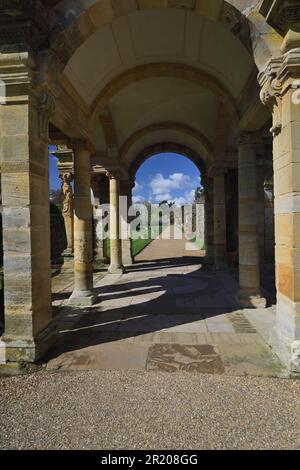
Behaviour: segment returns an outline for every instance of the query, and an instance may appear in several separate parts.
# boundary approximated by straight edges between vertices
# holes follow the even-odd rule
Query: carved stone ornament
[[[72,186],[71,184],[73,180],[73,174],[71,173],[65,173],[60,175],[60,177],[62,181],[62,191],[64,196],[63,209],[63,215],[66,216],[71,216],[73,212],[73,204],[74,196]]]
[[[274,64],[270,61],[269,65],[265,71],[259,75],[258,79],[262,87],[260,94],[260,98],[263,104],[269,107],[272,113],[273,117],[273,125],[270,131],[273,135],[274,138],[279,135],[282,129],[282,123],[281,125],[282,115],[282,95],[283,85],[282,81],[278,79],[278,72],[279,66],[282,61],[278,58],[278,63]]]
[[[49,144],[49,120],[50,116],[54,113],[55,109],[55,100],[54,98],[47,89],[40,94],[38,98],[39,120],[39,133],[40,139]]]
[[[282,85],[282,83],[276,78],[274,78],[270,77],[263,86],[262,91],[261,89],[260,97],[263,104],[268,106],[271,107],[276,104],[279,99],[281,99]]]
[[[252,45],[250,29],[248,21],[246,17],[239,12],[231,5],[225,3],[223,15],[223,21],[228,27],[232,33],[237,37],[250,53],[252,53]]]

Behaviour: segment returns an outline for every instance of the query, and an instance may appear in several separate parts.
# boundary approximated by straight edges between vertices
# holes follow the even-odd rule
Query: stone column
[[[122,235],[121,239],[122,257],[122,264],[125,266],[131,266],[133,263],[132,244],[132,240],[130,230],[130,223],[131,221],[128,215],[128,211],[132,204],[132,190],[135,184],[134,180],[129,179],[121,181],[121,197],[126,198],[124,206],[124,210],[121,215],[122,218],[121,223],[121,231]]]
[[[261,269],[265,263],[265,188],[264,184],[265,180],[265,164],[264,159],[259,158],[257,162],[257,220],[258,232],[260,265]]]
[[[225,176],[226,170],[221,168],[214,170],[213,179],[213,193],[214,215],[214,251],[215,267],[218,269],[223,268],[227,266],[227,249],[226,226],[226,206],[225,183]]]
[[[239,301],[243,307],[265,308],[266,304],[266,300],[260,296],[260,255],[259,244],[258,221],[258,193],[257,160],[256,155],[259,136],[255,133],[242,133],[239,139],[239,274],[240,286]]]
[[[92,180],[92,189],[94,198],[93,211],[94,215],[93,220],[94,238],[93,236],[94,244],[94,266],[99,267],[104,265],[106,260],[104,241],[103,235],[100,231],[100,227],[102,224],[102,217],[99,213],[101,204],[107,202],[101,197],[103,192],[104,179],[106,179],[106,175],[99,174],[97,175],[93,175]]]
[[[275,228],[274,205],[274,191],[273,176],[266,181],[264,185],[265,205],[265,258],[268,263],[274,263],[275,259]]]
[[[205,262],[210,265],[214,265],[214,215],[213,192],[213,178],[208,177],[204,177],[203,181],[205,189],[205,243],[206,251]]]
[[[54,108],[54,99],[46,89],[33,88],[32,76],[35,65],[29,53],[0,53],[0,68],[1,80],[5,82],[7,91],[6,104],[0,105],[0,147],[2,160],[1,175],[2,185],[3,227],[5,298],[5,329],[0,342],[0,362],[25,362],[32,363],[39,359],[55,341],[55,330],[52,323],[51,291],[50,238],[50,208],[48,139],[49,117]]]
[[[67,248],[64,253],[64,256],[73,256],[74,250],[74,196],[72,186],[71,184],[73,180],[73,173],[64,173],[59,175],[62,181],[62,190],[64,197],[63,208],[62,213],[64,218],[67,240]]]
[[[276,273],[277,295],[277,303],[276,326],[272,339],[273,345],[275,350],[282,360],[292,372],[300,372],[300,142],[299,138],[300,132],[300,36],[298,33],[298,49],[295,40],[291,45],[292,49],[283,56],[269,61],[264,72],[258,77],[262,88],[261,98],[264,103],[270,106],[273,112],[273,140],[275,211]]]
[[[120,214],[119,207],[120,185],[120,176],[117,172],[111,173],[108,173],[110,188],[110,231],[110,265],[109,272],[112,274],[124,273],[124,267],[122,263],[122,255],[120,233]]]
[[[74,290],[70,299],[70,304],[81,307],[93,305],[97,297],[93,291],[93,234],[92,215],[91,192],[91,169],[89,143],[85,141],[77,141],[73,143],[74,157],[74,210],[75,214],[74,221]]]

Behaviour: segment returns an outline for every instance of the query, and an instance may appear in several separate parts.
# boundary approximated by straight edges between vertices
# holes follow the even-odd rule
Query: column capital
[[[272,107],[280,96],[281,92],[282,85],[278,78],[278,73],[282,64],[282,57],[276,57],[278,58],[273,58],[268,61],[263,71],[260,72],[258,76],[258,81],[261,87],[260,97],[263,104]]]
[[[245,131],[240,133],[237,140],[238,146],[258,146],[262,144],[262,138],[261,133],[254,131]]]
[[[260,98],[263,103],[271,108],[275,105],[279,105],[280,102],[283,96],[289,89],[298,88],[300,87],[300,47],[295,47],[281,56],[269,60],[266,65],[263,71],[258,74],[258,79],[261,89]]]
[[[117,167],[112,167],[107,170],[106,175],[110,180],[114,179],[116,180],[123,181],[127,181],[128,179],[128,174],[126,170],[119,166],[115,166]]]
[[[52,151],[51,150],[51,155],[54,155],[58,160],[58,164],[57,162],[59,174],[72,173],[73,175],[74,171],[74,157],[73,150],[67,147],[67,145],[58,145],[56,150]]]
[[[72,139],[74,140],[70,140],[68,144],[74,152],[82,151],[83,150],[87,151],[91,153],[94,151],[93,145],[91,143],[88,139]]]
[[[106,173],[106,177],[107,176],[109,180],[121,180],[121,172],[115,171],[109,171]]]

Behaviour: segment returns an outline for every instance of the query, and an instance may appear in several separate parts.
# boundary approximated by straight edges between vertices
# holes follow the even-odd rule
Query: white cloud
[[[154,176],[149,185],[154,195],[169,194],[173,191],[186,189],[190,188],[194,186],[193,182],[189,176],[182,173],[175,173],[169,176],[169,178],[164,178],[162,174],[159,173]]]
[[[192,191],[188,191],[183,195],[185,196],[174,198],[173,201],[176,206],[180,206],[180,207],[187,204],[191,204],[194,203],[195,199],[195,190],[190,190]]]
[[[145,201],[144,197],[140,195],[135,195],[137,196],[133,196],[132,199],[133,204],[140,203],[144,202]]]
[[[137,182],[136,181],[135,186],[133,189],[133,193],[140,193],[143,189],[143,185],[142,185]]]

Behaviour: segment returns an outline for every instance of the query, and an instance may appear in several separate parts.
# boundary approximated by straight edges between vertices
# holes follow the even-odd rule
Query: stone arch
[[[180,0],[169,0],[147,1],[139,0],[131,2],[117,2],[113,0],[91,0],[86,7],[86,2],[79,2],[75,0],[63,0],[56,5],[53,10],[56,27],[51,35],[52,65],[56,62],[56,67],[62,71],[75,51],[94,33],[119,18],[135,11],[145,10],[181,8],[192,11],[200,16],[205,16],[217,22],[222,21],[228,24],[232,32],[243,45],[247,47],[244,36],[234,32],[242,25],[248,25],[251,31],[251,38],[246,38],[246,43],[249,39],[255,64],[261,71],[263,58],[275,56],[279,54],[282,37],[271,27],[266,25],[264,17],[260,14],[256,8],[251,8],[249,12],[241,12],[228,1],[219,2],[215,9],[205,5],[212,2],[209,0],[196,1]]]
[[[148,79],[160,77],[166,77],[177,78],[190,81],[210,91],[219,98],[221,103],[227,111],[228,115],[232,117],[237,123],[239,120],[239,112],[234,99],[226,88],[220,83],[218,79],[209,74],[194,67],[180,63],[149,63],[149,64],[137,66],[121,74],[107,84],[94,101],[91,111],[91,120],[97,118],[100,112],[106,108],[107,104],[119,91],[133,83]]]
[[[199,170],[201,174],[206,174],[206,167],[205,163],[197,152],[189,147],[185,145],[177,143],[171,142],[161,142],[147,147],[143,149],[143,151],[139,153],[129,168],[129,172],[130,176],[134,177],[136,173],[142,164],[149,158],[157,154],[164,153],[176,153],[185,156],[191,160],[196,166]]]
[[[136,143],[141,148],[144,144],[145,140],[150,135],[152,141],[155,140],[155,132],[157,135],[158,139],[161,139],[162,133],[165,139],[163,144],[159,141],[150,146],[145,147],[148,149],[162,148],[163,152],[176,151],[177,148],[188,152],[191,159],[201,170],[213,164],[213,158],[214,148],[212,144],[205,136],[189,126],[179,123],[173,123],[161,123],[152,125],[138,131],[131,136],[127,140],[122,146],[120,150],[120,155],[123,162],[127,161],[129,165],[134,166],[135,159],[140,157],[135,157],[133,153],[140,155],[144,155],[144,150],[141,152],[135,148]],[[175,142],[173,137],[173,142],[167,140],[169,136],[170,139],[172,132],[182,136],[182,143]],[[187,146],[187,135],[192,139]],[[134,157],[132,159],[130,154]]]

